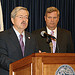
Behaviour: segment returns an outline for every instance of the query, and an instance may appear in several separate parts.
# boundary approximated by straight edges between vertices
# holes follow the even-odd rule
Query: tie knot
[[[54,35],[54,31],[51,31],[51,35],[53,36]]]
[[[23,38],[23,35],[21,34],[18,36],[21,38]]]

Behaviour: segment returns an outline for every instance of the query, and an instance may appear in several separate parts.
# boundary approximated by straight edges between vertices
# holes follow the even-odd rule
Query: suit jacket
[[[9,64],[23,58],[22,52],[19,41],[16,34],[13,29],[14,28],[11,28],[7,30],[0,33],[0,75],[9,75],[9,71],[8,73],[9,69]],[[25,32],[25,41],[26,39],[25,44],[25,52],[24,57],[25,57],[33,53],[37,52],[38,49],[36,41],[33,35],[27,32]]]
[[[73,44],[72,41],[71,32],[64,29],[62,29],[58,27],[57,30],[57,38],[56,49],[55,53],[70,53],[74,52]],[[35,34],[36,37],[38,41],[38,46],[40,51],[41,50],[43,52],[45,52],[50,53],[51,51],[49,44],[47,42],[47,38],[45,38],[41,37],[40,33],[42,32],[40,31],[46,31],[47,33],[46,27],[43,28],[32,32],[34,34]]]

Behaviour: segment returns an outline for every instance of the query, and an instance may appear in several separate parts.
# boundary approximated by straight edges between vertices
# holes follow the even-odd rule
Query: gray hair
[[[17,7],[16,7],[12,10],[11,14],[11,18],[15,18],[16,15],[18,11],[22,10],[26,10],[28,13],[28,17],[29,15],[29,10],[28,12],[27,8],[19,6]]]
[[[48,7],[45,13],[45,16],[47,16],[47,13],[51,13],[55,11],[56,11],[58,16],[60,16],[60,14],[59,10],[55,7]]]

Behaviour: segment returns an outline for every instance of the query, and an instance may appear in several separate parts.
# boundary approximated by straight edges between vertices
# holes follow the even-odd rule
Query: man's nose
[[[26,18],[25,17],[22,18],[25,22]]]
[[[51,21],[54,21],[54,18],[51,18]]]

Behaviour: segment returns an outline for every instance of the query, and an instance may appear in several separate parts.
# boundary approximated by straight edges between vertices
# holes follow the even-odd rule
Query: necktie
[[[52,39],[53,47],[53,53],[55,53],[56,47],[56,40],[54,39]],[[53,36],[54,35],[54,31],[51,31],[51,35]]]
[[[19,37],[20,37],[20,44],[22,51],[24,57],[24,47],[23,36],[21,33]]]

